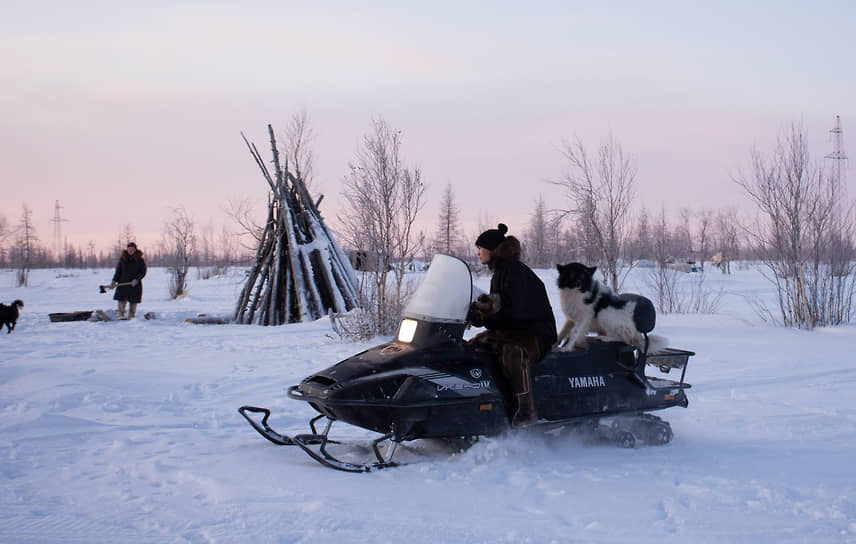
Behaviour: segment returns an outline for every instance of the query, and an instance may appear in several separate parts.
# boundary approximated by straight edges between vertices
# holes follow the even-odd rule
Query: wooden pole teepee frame
[[[349,260],[326,226],[318,210],[318,203],[313,201],[303,181],[289,172],[287,161],[283,169],[272,126],[268,125],[273,158],[272,162],[274,171],[272,176],[256,147],[242,136],[271,190],[267,219],[252,267],[237,304],[233,318],[234,322],[246,324],[275,325],[319,319],[330,312],[341,314],[357,307],[358,295],[356,277]]]

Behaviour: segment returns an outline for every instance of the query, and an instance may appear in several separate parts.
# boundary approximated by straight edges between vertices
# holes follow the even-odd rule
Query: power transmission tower
[[[63,261],[63,247],[62,230],[61,223],[70,221],[62,218],[62,209],[64,209],[57,200],[55,203],[55,211],[54,218],[51,220],[54,224],[54,247],[56,254],[56,263],[61,266]]]
[[[833,152],[824,157],[833,160],[832,175],[833,207],[832,214],[832,236],[828,243],[827,249],[830,253],[830,262],[834,279],[833,288],[836,293],[836,300],[842,300],[844,291],[842,278],[846,278],[854,249],[852,239],[845,234],[847,221],[845,212],[846,188],[842,174],[847,157],[842,148],[842,130],[840,126],[840,116],[836,116],[834,128],[830,130],[833,141]],[[835,307],[832,311],[838,315],[843,312],[841,308]]]
[[[834,160],[833,170],[835,178],[835,189],[838,194],[843,186],[842,170],[847,157],[842,148],[842,136],[843,132],[840,126],[840,116],[836,116],[834,128],[829,131],[832,135],[833,143],[833,152],[825,156],[825,158]],[[840,194],[835,196],[841,196]]]

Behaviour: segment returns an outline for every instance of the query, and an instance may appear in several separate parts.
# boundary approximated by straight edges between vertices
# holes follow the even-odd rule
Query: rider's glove
[[[501,306],[500,302],[500,298],[498,294],[482,294],[470,305],[469,320],[475,326],[483,326],[484,318],[495,314],[499,311]]]

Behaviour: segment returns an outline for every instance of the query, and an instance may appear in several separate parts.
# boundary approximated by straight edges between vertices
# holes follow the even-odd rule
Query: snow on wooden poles
[[[238,300],[233,318],[234,322],[248,324],[273,325],[318,319],[329,312],[340,313],[349,311],[357,306],[358,297],[355,274],[347,257],[326,226],[303,181],[289,172],[287,161],[284,166],[281,161],[272,127],[268,125],[273,157],[273,177],[255,146],[242,136],[270,188],[269,211],[254,261]]]

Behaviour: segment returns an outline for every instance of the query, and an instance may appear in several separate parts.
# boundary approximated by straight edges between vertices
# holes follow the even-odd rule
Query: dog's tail
[[[662,336],[658,335],[647,335],[648,346],[647,353],[654,353],[662,350],[667,347],[668,347],[669,343],[668,339]]]

